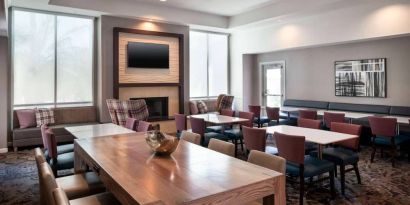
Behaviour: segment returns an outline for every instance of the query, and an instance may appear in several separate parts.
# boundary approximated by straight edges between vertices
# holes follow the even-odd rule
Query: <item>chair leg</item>
[[[337,165],[335,163],[334,170],[335,170],[334,173],[335,178],[337,178]]]
[[[358,164],[356,163],[353,165],[355,173],[357,178],[358,184],[361,184],[361,178],[359,173]]]
[[[244,151],[244,146],[243,139],[240,139],[240,142],[242,151]]]
[[[373,152],[372,150],[371,157],[371,161],[370,159],[371,163],[373,163],[376,150],[376,148],[374,140],[375,140],[373,136],[372,144]]]
[[[237,148],[238,150],[237,143],[237,139],[233,139],[233,144],[235,145],[235,149],[234,156],[237,157]]]
[[[330,186],[332,199],[334,199],[336,195],[335,188],[334,176],[333,178],[334,174],[334,171],[330,171],[332,172],[329,172]]]
[[[392,167],[395,167],[395,159],[397,154],[397,150],[395,144],[395,138],[393,137],[391,138],[392,148],[392,157],[391,155],[392,159]]]
[[[340,174],[341,178],[340,183],[341,181],[341,187],[342,195],[345,195],[345,165],[343,164],[341,165],[340,166]]]

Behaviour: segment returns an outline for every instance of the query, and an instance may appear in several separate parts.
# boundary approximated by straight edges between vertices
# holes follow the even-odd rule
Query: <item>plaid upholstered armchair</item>
[[[108,99],[106,100],[108,108],[108,109],[112,122],[113,123],[118,125],[125,126],[127,117],[128,118],[133,118],[139,121],[142,120],[147,120],[149,115],[147,106],[145,100],[141,99],[142,100],[122,100],[112,99]]]

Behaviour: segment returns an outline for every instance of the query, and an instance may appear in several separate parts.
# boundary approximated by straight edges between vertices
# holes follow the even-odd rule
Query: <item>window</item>
[[[78,17],[14,9],[12,19],[12,46],[14,103],[14,107],[46,106],[50,107],[63,106],[93,105],[93,41],[94,23],[92,18]]]
[[[228,35],[224,34],[206,33],[205,32],[191,31],[190,34],[190,98],[211,97],[215,97],[228,91]]]

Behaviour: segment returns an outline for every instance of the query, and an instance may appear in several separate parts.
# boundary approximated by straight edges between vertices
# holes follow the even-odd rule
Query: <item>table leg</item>
[[[85,162],[84,162],[77,144],[75,142],[74,144],[74,173],[82,173],[87,171],[88,169],[88,167]]]
[[[349,123],[352,124],[353,118],[349,118]]]
[[[323,155],[323,145],[322,144],[318,144],[318,158],[322,160],[323,158],[322,153]]]
[[[274,187],[274,192],[273,201],[271,198],[272,196],[265,197],[263,200],[263,204],[266,205],[266,204],[285,205],[286,203],[286,179],[285,175],[279,176]],[[273,202],[274,200],[274,204]]]

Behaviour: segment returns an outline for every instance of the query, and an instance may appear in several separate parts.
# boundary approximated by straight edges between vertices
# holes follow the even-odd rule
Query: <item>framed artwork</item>
[[[342,61],[335,61],[335,95],[338,96],[363,97],[371,97],[386,98],[386,58],[379,58],[375,59],[352,60]]]

